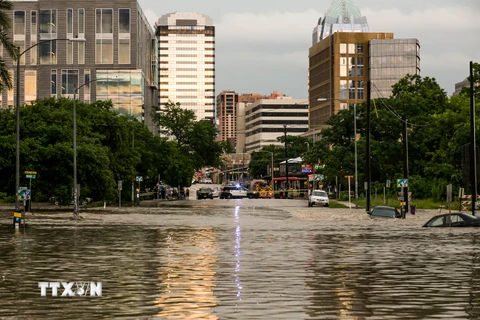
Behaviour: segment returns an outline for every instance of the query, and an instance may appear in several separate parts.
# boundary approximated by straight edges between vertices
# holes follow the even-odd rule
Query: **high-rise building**
[[[219,140],[224,141],[231,141],[232,147],[236,146],[234,144],[236,136],[236,108],[238,101],[238,94],[233,91],[223,91],[217,96],[216,113],[216,117],[219,124],[218,128],[219,130]]]
[[[467,76],[463,81],[455,83],[455,90],[452,95],[455,95],[453,96],[460,94],[460,93],[464,87],[470,88],[470,82]]]
[[[184,108],[195,112],[196,120],[208,120],[213,121],[215,117],[215,29],[212,18],[198,13],[176,12],[164,15],[159,18],[155,27],[159,43],[159,87],[160,91],[159,98],[160,106],[168,102],[179,103]]]
[[[153,132],[155,126],[151,120],[151,105],[158,105],[157,70],[157,45],[154,31],[148,22],[136,0],[126,0],[104,3],[97,1],[46,0],[36,1],[13,1],[13,9],[10,13],[13,21],[11,37],[22,54],[20,61],[20,75],[16,74],[16,63],[6,53],[2,53],[14,81],[19,75],[20,86],[0,94],[0,106],[9,107],[14,105],[15,90],[19,90],[19,104],[26,104],[37,99],[51,96],[72,98],[77,87],[76,98],[87,103],[99,100],[112,100],[115,109],[123,113],[129,114],[144,122]],[[74,42],[65,40],[74,38],[86,39],[86,42]]]
[[[417,39],[394,39],[394,33],[378,32],[361,32],[367,28],[366,18],[361,16],[360,11],[353,4],[351,0],[333,0],[332,5],[327,13],[317,42],[309,50],[309,122],[310,130],[315,132],[326,127],[326,123],[331,116],[355,103],[360,103],[366,99],[366,83],[370,80],[372,89],[372,98],[381,97],[388,98],[391,94],[391,86],[408,74],[420,74],[420,47]]]

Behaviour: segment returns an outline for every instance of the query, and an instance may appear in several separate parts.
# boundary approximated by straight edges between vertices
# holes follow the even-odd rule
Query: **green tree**
[[[13,40],[10,36],[11,24],[11,11],[13,6],[12,2],[5,0],[0,0],[0,43],[6,51],[12,58],[17,59],[19,54],[18,47],[14,44]],[[4,91],[5,88],[12,89],[12,80],[4,59],[3,57],[0,57],[0,92]]]

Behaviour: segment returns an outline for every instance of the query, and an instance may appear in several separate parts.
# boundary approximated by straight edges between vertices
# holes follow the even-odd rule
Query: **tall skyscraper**
[[[159,18],[155,27],[159,43],[159,101],[161,106],[168,102],[179,103],[183,108],[194,111],[197,121],[204,120],[214,121],[215,117],[215,29],[212,19],[205,15],[197,13],[176,12],[164,15]]]
[[[360,103],[366,99],[366,82],[370,81],[372,85],[372,98],[382,97],[386,98],[391,95],[391,86],[408,74],[420,74],[420,46],[417,39],[394,39],[394,34],[389,32],[363,32],[369,29],[365,17],[362,17],[358,8],[354,6],[352,0],[333,0],[331,6],[319,25],[314,29],[313,38],[314,45],[309,49],[309,124],[310,130],[320,130],[326,127],[326,123],[331,116],[355,103]],[[320,97],[325,101],[317,101]]]
[[[13,19],[12,38],[23,54],[20,60],[20,75],[16,74],[16,63],[5,52],[3,56],[15,82],[18,75],[21,87],[0,94],[0,106],[9,107],[14,105],[15,90],[19,90],[20,97],[19,104],[27,104],[35,99],[51,96],[73,98],[75,89],[78,88],[76,98],[87,103],[99,100],[112,100],[115,109],[122,113],[129,114],[142,121],[153,131],[155,126],[151,121],[151,105],[158,105],[157,76],[158,69],[156,51],[158,47],[153,29],[148,23],[137,0],[124,0],[117,2],[104,3],[92,0],[78,1],[41,0],[43,1],[13,1],[13,9],[10,13]],[[71,42],[64,39],[85,38],[86,42]]]
[[[236,106],[238,102],[238,94],[233,91],[222,91],[217,97],[217,106],[216,117],[219,124],[219,140],[224,141],[230,141],[233,148],[235,146],[236,128]]]

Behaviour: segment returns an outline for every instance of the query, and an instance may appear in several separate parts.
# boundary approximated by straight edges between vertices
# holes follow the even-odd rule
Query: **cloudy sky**
[[[325,12],[331,4],[332,0],[302,0],[298,1],[284,0],[246,0],[231,2],[224,2],[216,0],[190,0],[174,1],[138,0],[144,12],[152,24],[163,14],[174,12],[196,12],[208,15],[213,19],[216,30],[216,90],[217,94],[223,90],[233,90],[239,93],[254,93],[268,94],[275,90],[299,99],[308,98],[308,51],[311,46],[312,31],[318,20]],[[454,90],[454,84],[468,77],[470,61],[480,62],[480,0],[353,0],[356,5],[367,19],[371,32],[393,32],[396,38],[418,38],[421,46],[421,76],[435,78],[441,87],[450,95]]]

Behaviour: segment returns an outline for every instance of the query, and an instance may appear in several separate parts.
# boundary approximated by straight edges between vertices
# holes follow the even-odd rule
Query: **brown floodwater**
[[[480,235],[478,229],[426,229],[420,227],[433,213],[419,213],[404,220],[372,220],[361,210],[314,208],[276,205],[237,201],[228,206],[217,206],[216,201],[192,201],[195,205],[172,208],[129,209],[122,214],[84,213],[80,221],[71,220],[70,214],[38,214],[28,219],[29,227],[24,231],[14,232],[10,219],[0,219],[0,318],[26,319],[304,319],[480,319],[479,288],[480,276],[479,257]],[[102,296],[61,296],[63,287],[57,296],[51,296],[51,289],[42,297],[38,282],[102,282]]]

